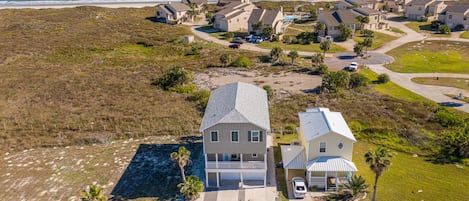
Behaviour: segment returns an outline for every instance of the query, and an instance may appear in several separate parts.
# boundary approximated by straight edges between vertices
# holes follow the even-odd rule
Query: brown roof
[[[248,21],[250,23],[256,23],[260,21],[262,21],[263,24],[267,24],[271,25],[274,24],[276,18],[279,13],[280,15],[281,11],[279,10],[272,10],[258,9],[254,9],[252,12]]]
[[[319,14],[323,20],[324,18],[324,23],[328,26],[337,26],[341,23],[343,23],[347,25],[354,24],[356,23],[356,16],[360,15],[360,14],[350,9],[346,9],[348,10],[339,10],[331,12],[323,12],[319,13]]]
[[[186,2],[188,4],[194,3],[198,5],[199,5],[209,2],[206,0],[187,0],[183,1]]]
[[[240,2],[232,2],[234,3],[230,3],[228,6],[214,14],[217,15],[223,15],[223,16],[227,14],[236,10],[242,9],[251,5],[252,4],[247,4]]]
[[[375,2],[372,0],[347,0],[345,1],[353,5],[360,5],[369,4]]]
[[[445,10],[449,12],[464,13],[468,11],[469,9],[469,4],[463,4],[461,5],[454,5],[448,6]]]
[[[354,8],[353,10],[363,15],[368,16],[376,14],[380,14],[380,12],[374,9],[368,8]]]
[[[435,0],[413,0],[408,3],[410,5],[425,5]]]
[[[191,10],[192,9],[188,6],[182,3],[174,2],[166,4],[163,6],[165,7],[169,10],[174,13],[174,12],[185,11]]]
[[[320,12],[318,18],[320,19],[324,19],[323,23],[324,23],[328,26],[337,26],[339,25],[339,21],[333,16],[333,12]]]

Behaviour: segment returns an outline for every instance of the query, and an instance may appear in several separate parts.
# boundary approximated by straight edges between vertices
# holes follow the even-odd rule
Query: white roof
[[[335,133],[343,136],[355,142],[357,141],[354,136],[340,112],[332,112],[327,108],[309,108],[304,112],[299,112],[300,126],[303,130],[305,138],[307,142],[324,135],[331,133]]]
[[[357,171],[357,169],[354,163],[343,158],[336,156],[325,156],[323,157],[319,157],[312,160],[307,163],[306,168],[307,171],[316,171],[323,172],[327,171],[348,172],[353,172]]]
[[[305,154],[304,147],[299,145],[280,145],[282,157],[283,168],[294,169],[305,169],[305,158],[306,160]]]
[[[270,132],[270,124],[268,106],[267,94],[265,90],[251,84],[238,82],[222,86],[212,92],[209,99],[201,125],[199,130],[202,132],[208,128],[220,123],[251,123],[269,132]]]

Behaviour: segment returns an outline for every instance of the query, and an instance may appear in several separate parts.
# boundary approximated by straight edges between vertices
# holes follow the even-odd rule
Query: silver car
[[[304,178],[298,177],[294,177],[293,179],[292,177],[292,181],[293,193],[295,198],[304,198],[307,191]]]

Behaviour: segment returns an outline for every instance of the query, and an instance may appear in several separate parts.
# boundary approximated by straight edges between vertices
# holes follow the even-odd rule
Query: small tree
[[[159,86],[165,90],[167,90],[170,88],[187,84],[192,81],[192,77],[191,72],[186,70],[181,67],[177,66],[172,68],[167,69],[163,72],[163,76],[156,80],[151,83],[154,85]]]
[[[325,35],[326,25],[324,23],[320,22],[318,22],[315,27],[315,30],[317,34],[321,36],[322,34],[322,36]]]
[[[269,39],[270,41],[272,37],[274,33],[274,32],[273,28],[269,26],[267,26],[263,28],[262,32],[263,36],[270,38]]]
[[[318,70],[317,70],[320,75],[323,75],[328,73],[328,66],[324,64],[320,64],[318,67]]]
[[[287,56],[292,59],[291,65],[295,65],[294,64],[295,59],[299,57],[299,55],[297,51],[295,50],[293,50],[289,52]]]
[[[367,53],[368,48],[372,46],[373,42],[373,39],[368,37],[366,38],[365,38],[363,42],[361,44],[364,48],[365,46],[365,52],[367,56],[368,51]]]
[[[200,194],[198,194],[204,190],[204,187],[203,182],[196,176],[192,175],[190,176],[189,176],[185,182],[178,184],[178,186],[180,189],[180,193],[188,200],[194,201],[195,200],[198,198],[199,198]]]
[[[192,153],[183,146],[180,146],[177,152],[172,152],[170,156],[173,161],[177,161],[180,169],[182,179],[184,183],[186,182],[185,171],[185,167],[190,161],[190,154]]]
[[[324,55],[318,52],[312,55],[312,63],[315,65],[313,66],[318,66],[323,63],[324,63]]]
[[[234,38],[234,33],[232,32],[228,32],[225,34],[225,38],[228,39]]]
[[[275,48],[271,49],[270,55],[273,61],[275,62],[279,60],[281,53],[282,55],[283,50],[279,47],[273,47]]]
[[[321,87],[322,91],[326,91],[331,93],[335,93],[341,91],[339,90],[344,89],[348,87],[349,81],[349,75],[347,72],[343,71],[338,71],[336,72],[329,72],[325,74],[324,74]]]
[[[370,169],[375,173],[375,177],[374,188],[373,194],[372,201],[376,201],[377,187],[379,177],[381,176],[384,171],[388,170],[391,165],[391,161],[389,160],[393,157],[392,156],[387,148],[379,147],[373,152],[369,151],[364,155],[366,162],[370,165]]]
[[[368,185],[366,183],[365,179],[360,176],[354,175],[351,179],[349,183],[350,184],[346,184],[345,187],[351,189],[353,198],[357,198],[360,194],[367,192]]]
[[[356,88],[360,87],[367,86],[368,82],[368,78],[365,76],[361,74],[357,73],[353,73],[350,77],[350,81],[349,86],[352,88]]]
[[[356,20],[359,24],[359,28],[362,29],[364,28],[364,24],[370,23],[369,22],[369,18],[370,17],[366,16],[359,15],[355,18]]]
[[[374,36],[374,32],[368,29],[364,29],[359,32],[363,35],[362,36],[366,37],[370,37],[373,38]]]
[[[310,15],[309,19],[313,21],[316,21],[318,17],[318,12],[316,8],[314,8],[310,10]]]
[[[221,55],[219,59],[220,59],[220,61],[223,65],[223,67],[226,67],[231,61],[231,56],[229,54],[225,53]]]
[[[330,48],[331,44],[331,42],[329,40],[325,40],[320,43],[320,48],[323,52],[324,58],[326,53]]]
[[[378,75],[377,79],[377,83],[382,84],[386,83],[390,81],[389,75],[388,75],[384,73],[379,75]]]
[[[352,31],[351,28],[346,25],[347,24],[341,23],[340,23],[338,28],[340,33],[338,37],[338,39],[342,41],[346,41],[347,39],[351,38],[353,34],[352,35]]]
[[[362,55],[363,51],[363,45],[360,43],[356,43],[354,46],[353,50],[357,55],[358,56]]]
[[[439,25],[438,29],[439,33],[444,34],[450,34],[451,32],[450,28],[446,25]]]
[[[239,56],[241,57],[238,57],[235,61],[230,64],[230,66],[235,67],[248,67],[252,66],[252,63],[248,57],[244,56]]]
[[[263,26],[262,21],[258,21],[260,22],[254,23],[252,25],[253,32],[254,31],[256,32],[262,30]]]
[[[107,200],[107,197],[103,195],[103,188],[100,187],[96,185],[88,185],[81,193],[81,200],[84,201],[103,201]]]

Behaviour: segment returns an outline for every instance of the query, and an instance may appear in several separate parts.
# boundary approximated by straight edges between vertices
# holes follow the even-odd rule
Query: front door
[[[230,161],[231,154],[224,154],[223,157],[223,161]]]

